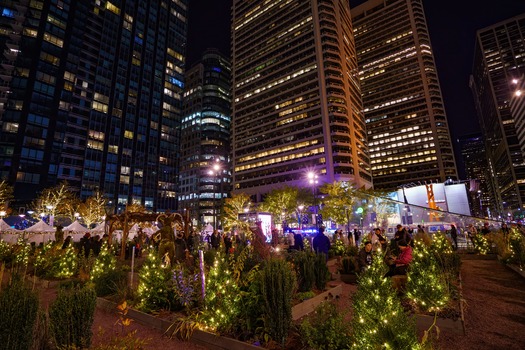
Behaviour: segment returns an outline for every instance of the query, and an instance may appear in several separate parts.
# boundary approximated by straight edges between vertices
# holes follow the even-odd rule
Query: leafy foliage
[[[359,275],[358,282],[359,286],[354,298],[354,315],[352,320],[353,332],[353,348],[361,350],[390,349],[419,349],[415,324],[405,313],[389,278],[383,277],[387,269],[381,257],[375,257],[370,267],[363,273]]]
[[[326,258],[325,254],[321,253],[319,254],[315,254],[314,264],[315,284],[316,288],[321,291],[324,291],[326,287],[326,284],[330,278],[330,273],[326,263]]]
[[[80,201],[76,193],[72,191],[67,181],[64,181],[53,187],[44,189],[34,201],[32,206],[34,209],[35,215],[38,216],[43,213],[52,215],[56,217],[67,217],[72,220],[74,219],[74,215],[80,203]]]
[[[13,195],[13,187],[4,179],[3,178],[1,182],[0,180],[0,210],[7,211],[9,202],[14,198]]]
[[[234,195],[230,198],[226,198],[224,201],[223,215],[222,220],[223,227],[225,231],[229,231],[235,228],[241,231],[246,233],[247,235],[251,235],[249,223],[243,220],[239,220],[239,214],[245,213],[245,209],[252,210],[251,208],[250,197],[246,194],[242,193],[237,195]]]
[[[92,332],[91,328],[94,320],[94,315],[96,303],[96,293],[92,288],[84,287],[85,288],[61,289],[56,300],[51,305],[49,311],[49,318],[50,332],[55,343],[58,348],[69,348],[73,347],[80,348],[89,348],[91,344]]]
[[[12,281],[5,289],[0,292],[0,346],[5,349],[16,350],[25,350],[29,348],[32,342],[33,336],[33,329],[37,316],[39,302],[36,294],[24,286],[20,276],[14,276]]]
[[[300,325],[300,331],[302,340],[305,345],[312,349],[329,350],[349,349],[351,345],[351,339],[350,328],[345,320],[346,314],[338,310],[337,306],[333,302],[325,301],[316,307],[315,311],[304,320]]]
[[[326,195],[323,200],[323,206],[320,212],[324,218],[331,218],[331,220],[338,224],[344,224],[348,222],[349,217],[349,213],[353,213],[352,209],[357,202],[355,190],[348,182],[335,182],[323,185],[319,190]]]
[[[138,296],[140,300],[139,308],[143,310],[158,310],[162,308],[170,309],[170,299],[169,282],[172,276],[170,270],[162,267],[162,263],[160,258],[155,253],[151,252],[147,257],[139,273]]]
[[[291,304],[293,295],[296,289],[296,278],[289,263],[284,260],[272,258],[268,261],[260,272],[262,298],[266,323],[269,327],[270,337],[284,347],[292,322]]]
[[[96,259],[92,269],[90,279],[95,285],[95,290],[98,296],[104,296],[112,294],[115,292],[120,280],[125,277],[123,271],[117,270],[117,261],[113,252],[107,243],[104,243],[97,258]]]
[[[436,260],[435,256],[422,242],[416,241],[414,249],[413,259],[407,274],[406,295],[423,311],[436,311],[444,307],[447,303],[450,297],[445,279],[441,270]]]
[[[293,265],[295,271],[297,275],[298,291],[301,292],[306,292],[311,291],[314,285],[315,281],[315,256],[312,252],[302,251],[297,251],[292,253],[291,253],[289,257]]]
[[[312,196],[309,190],[306,189],[288,186],[284,186],[284,187],[272,190],[265,197],[260,207],[261,211],[269,212],[273,217],[275,222],[279,223],[284,220],[289,222],[294,220],[296,211],[299,203],[308,203]]]

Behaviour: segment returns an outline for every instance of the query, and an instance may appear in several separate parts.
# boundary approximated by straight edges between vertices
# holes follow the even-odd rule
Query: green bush
[[[92,332],[91,328],[93,323],[96,303],[96,293],[92,288],[84,287],[85,288],[60,289],[57,298],[51,305],[49,309],[49,321],[50,333],[55,344],[59,348],[89,348],[91,344]]]
[[[293,252],[290,256],[295,269],[297,275],[298,287],[298,292],[304,292],[311,291],[315,282],[315,256],[313,253],[305,251],[296,251],[298,252]]]
[[[350,328],[345,320],[345,314],[339,311],[336,305],[331,302],[324,302],[315,308],[314,313],[308,316],[300,325],[300,334],[304,345],[311,349],[330,350],[349,349],[351,345]]]
[[[39,303],[37,294],[24,286],[20,276],[15,276],[12,281],[4,290],[0,292],[0,345],[3,349],[18,350],[26,350],[31,346],[33,339],[33,331],[38,312],[38,307]]]
[[[314,261],[314,265],[315,285],[318,290],[324,291],[327,283],[330,278],[330,273],[326,263],[326,255],[322,253],[315,255]]]
[[[13,253],[11,245],[6,242],[2,240],[0,240],[0,263],[4,263],[7,265],[9,265],[13,259]]]
[[[265,324],[269,326],[270,337],[284,347],[292,322],[292,298],[296,288],[296,278],[288,262],[281,259],[270,259],[266,264],[261,271],[260,275],[262,298],[264,305],[264,312],[266,320]]]
[[[354,257],[346,256],[341,259],[341,266],[340,273],[345,274],[353,274],[356,272],[355,259]]]
[[[346,249],[344,244],[344,242],[338,239],[334,241],[330,248],[329,253],[329,257],[331,258],[337,256],[343,256],[345,253]]]
[[[90,279],[95,285],[95,290],[98,296],[104,296],[113,294],[117,291],[117,287],[126,276],[125,272],[121,270],[117,270],[117,261],[113,252],[106,243],[102,247],[100,252],[94,263],[91,273]]]
[[[171,279],[170,270],[162,267],[162,262],[155,252],[151,252],[147,257],[139,272],[139,283],[137,293],[137,295],[140,300],[139,308],[145,311],[158,310],[163,308],[170,309],[171,301],[169,284]]]

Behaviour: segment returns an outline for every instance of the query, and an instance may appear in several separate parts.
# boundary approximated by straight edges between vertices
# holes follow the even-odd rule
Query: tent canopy
[[[13,228],[2,219],[0,219],[0,232],[19,232],[19,231]]]
[[[55,232],[55,228],[51,226],[44,222],[45,221],[40,220],[40,221],[25,230],[27,232],[34,232],[38,233],[47,232]]]
[[[67,226],[62,230],[65,232],[71,232],[84,233],[90,231],[85,227],[83,226],[76,220],[69,225]]]

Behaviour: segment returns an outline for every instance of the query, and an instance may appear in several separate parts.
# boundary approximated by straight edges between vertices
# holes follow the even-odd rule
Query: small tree
[[[158,310],[162,308],[170,309],[170,304],[169,289],[168,285],[171,278],[171,274],[169,269],[163,267],[160,259],[155,252],[150,252],[147,257],[139,273],[138,297],[140,298],[140,303],[139,307],[144,310]]]
[[[7,211],[9,203],[14,197],[13,196],[13,188],[4,178],[0,183],[0,210]]]
[[[307,203],[311,195],[309,190],[305,189],[287,186],[270,191],[265,197],[261,205],[260,210],[271,214],[274,219],[274,223],[280,223],[285,220],[286,222],[293,220],[299,203]]]
[[[243,220],[239,220],[239,214],[245,213],[246,208],[249,213],[252,209],[252,205],[250,201],[250,197],[246,193],[241,193],[237,195],[234,195],[230,198],[225,198],[224,204],[222,222],[224,230],[228,231],[234,228],[237,228],[243,232],[250,234],[251,232],[249,223]]]
[[[363,273],[359,277],[358,282],[359,286],[353,300],[354,314],[352,321],[353,331],[353,349],[419,349],[415,322],[410,320],[403,308],[390,279],[384,276],[387,269],[381,255],[374,255],[372,265]]]
[[[348,182],[336,182],[329,184],[325,184],[319,190],[326,195],[323,201],[323,206],[320,212],[323,216],[323,218],[329,218],[338,224],[348,224],[350,212],[353,216],[353,208],[357,201],[355,190]]]
[[[100,222],[106,214],[106,208],[108,200],[101,191],[96,191],[93,196],[89,197],[78,207],[78,211],[87,227],[89,228],[92,224]]]
[[[34,213],[38,216],[42,214],[42,213],[52,215],[55,217],[67,217],[72,220],[74,219],[74,213],[77,211],[80,201],[76,193],[72,191],[66,180],[53,187],[44,189],[33,203]]]
[[[445,306],[449,299],[447,285],[441,270],[433,253],[420,241],[416,241],[414,251],[413,259],[410,265],[410,268],[407,274],[408,279],[406,289],[407,297],[423,311],[436,311]]]

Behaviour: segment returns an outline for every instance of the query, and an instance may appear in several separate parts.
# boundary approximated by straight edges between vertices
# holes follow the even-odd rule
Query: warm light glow
[[[522,95],[522,91],[521,90],[517,90],[515,93],[515,96],[520,97]]]

